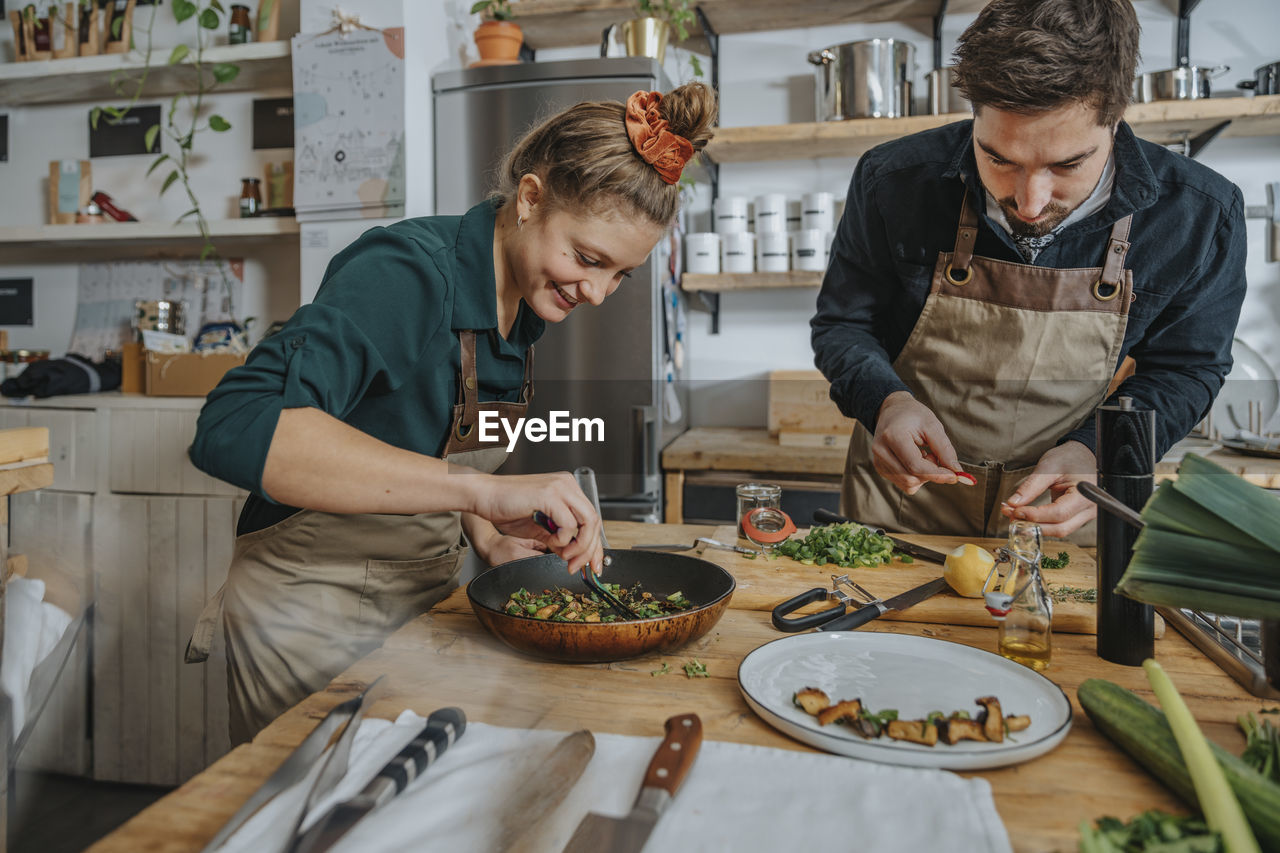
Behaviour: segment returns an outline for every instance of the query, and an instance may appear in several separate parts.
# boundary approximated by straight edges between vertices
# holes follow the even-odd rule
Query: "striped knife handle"
[[[465,713],[458,707],[448,707],[435,711],[430,715],[424,728],[379,773],[369,787],[375,786],[381,781],[388,781],[395,787],[392,796],[401,792],[409,783],[422,774],[431,763],[439,758],[463,733],[466,727]]]

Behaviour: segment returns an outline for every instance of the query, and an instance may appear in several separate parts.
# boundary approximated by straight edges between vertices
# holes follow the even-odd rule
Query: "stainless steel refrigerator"
[[[550,324],[535,348],[535,396],[529,417],[547,418],[551,411],[569,412],[572,418],[598,418],[604,421],[604,442],[559,443],[522,441],[502,470],[502,474],[570,470],[586,464],[596,471],[604,516],[617,519],[659,520],[662,504],[661,447],[686,427],[683,418],[669,424],[662,411],[665,382],[663,281],[667,276],[667,257],[656,249],[647,263],[635,271],[602,306],[579,308],[564,323]],[[433,77],[434,100],[436,213],[455,214],[464,212],[494,189],[497,166],[515,141],[538,121],[582,100],[624,100],[635,91],[670,89],[657,62],[646,58],[616,58],[533,63],[442,72]]]

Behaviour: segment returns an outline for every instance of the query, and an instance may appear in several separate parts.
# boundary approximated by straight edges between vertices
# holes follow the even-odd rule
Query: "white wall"
[[[695,425],[764,425],[766,409],[761,386],[741,380],[761,380],[770,369],[812,367],[807,331],[816,290],[725,294],[722,298],[721,333],[711,335],[707,314],[691,313],[686,376],[697,383],[691,416]],[[407,216],[433,213],[431,74],[461,67],[477,57],[469,36],[475,25],[465,0],[295,0],[284,8],[305,34],[328,30],[335,5],[371,26],[406,26],[406,116]],[[762,125],[813,120],[813,68],[805,61],[809,50],[860,38],[887,36],[913,41],[921,76],[932,64],[931,20],[848,25],[723,36],[721,40],[722,125]],[[0,225],[34,221],[33,215],[44,210],[42,175],[50,158],[84,156],[87,143],[83,128],[85,105],[11,109],[11,162],[0,165],[0,197],[12,202],[0,208]],[[1192,61],[1204,65],[1229,64],[1232,71],[1216,80],[1219,95],[1235,95],[1234,82],[1251,77],[1254,67],[1279,59],[1280,5],[1276,0],[1204,0],[1192,15]],[[331,256],[379,219],[304,225],[296,281],[268,281],[283,264],[270,265],[270,275],[249,265],[246,299],[258,315],[279,318],[296,300],[309,301]],[[829,190],[843,198],[855,161],[851,158],[724,165],[721,193],[749,195],[779,191],[795,197],[812,190]],[[220,96],[216,105],[238,128],[217,141],[216,157],[194,172],[201,192],[211,210],[224,203],[230,215],[241,174],[257,174],[270,155],[250,151],[247,133],[250,94]],[[1280,370],[1280,265],[1263,261],[1264,222],[1250,220],[1249,294],[1239,334]],[[1247,204],[1262,205],[1266,182],[1280,180],[1280,137],[1217,140],[1199,158],[1241,186]],[[95,161],[95,182],[143,218],[181,213],[176,198],[155,199],[160,177],[140,179],[150,158],[108,158]],[[39,318],[74,308],[74,266],[42,265],[37,286],[37,330],[11,330],[13,344],[57,348],[64,324],[45,325]],[[1172,67],[1176,19],[1172,0],[1138,0],[1136,4],[1144,29],[1142,71]],[[944,23],[944,55],[948,55],[972,15],[950,15]],[[693,229],[706,228],[709,193],[704,181],[691,212]],[[596,56],[595,46],[539,51],[542,60]],[[675,54],[667,60],[667,73],[679,83],[691,75],[688,66]],[[15,268],[0,267],[0,277],[23,274]]]
[[[0,166],[0,226],[34,225],[47,223],[48,162],[55,159],[88,159],[88,110],[108,102],[96,102],[0,108],[9,115],[9,159]],[[196,156],[189,171],[194,190],[208,219],[237,218],[241,177],[262,176],[265,164],[293,158],[290,149],[252,151],[252,100],[258,98],[291,96],[290,88],[218,95],[207,100],[209,114],[221,114],[233,127],[223,134],[203,130],[196,138]],[[35,281],[35,327],[7,327],[11,347],[50,349],[55,357],[65,352],[74,322],[78,262],[95,258],[69,250],[65,261],[18,265],[0,264],[0,277],[33,277]],[[177,183],[161,197],[158,192],[168,171],[163,166],[147,177],[154,155],[93,158],[92,163],[93,189],[107,192],[122,207],[144,221],[171,222],[191,207]],[[259,317],[258,334],[273,319],[284,319],[298,302],[298,254],[292,241],[257,246],[246,254],[243,317]],[[153,63],[163,63],[180,36],[169,3],[156,7],[139,7],[135,13],[135,44],[145,46],[143,28],[155,8]],[[284,39],[297,29],[298,0],[282,0],[280,32]],[[12,30],[7,26],[0,28],[0,55],[6,62],[13,57]],[[141,100],[139,104],[168,104],[168,96]],[[225,27],[215,34],[214,44],[226,43]],[[172,155],[176,146],[165,138],[161,150]],[[183,36],[194,31],[189,23],[180,30]],[[56,72],[56,61],[49,62],[50,72]]]

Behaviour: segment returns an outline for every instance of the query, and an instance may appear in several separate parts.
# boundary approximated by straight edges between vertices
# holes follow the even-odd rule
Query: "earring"
[[[522,225],[524,220],[522,216],[517,215],[517,228],[519,229]]]

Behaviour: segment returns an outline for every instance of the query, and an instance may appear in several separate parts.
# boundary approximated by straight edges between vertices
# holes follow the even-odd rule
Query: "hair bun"
[[[701,151],[712,137],[718,114],[718,106],[716,96],[712,89],[703,83],[695,81],[683,85],[663,95],[658,112],[668,122],[670,131],[690,141],[695,151]]]

